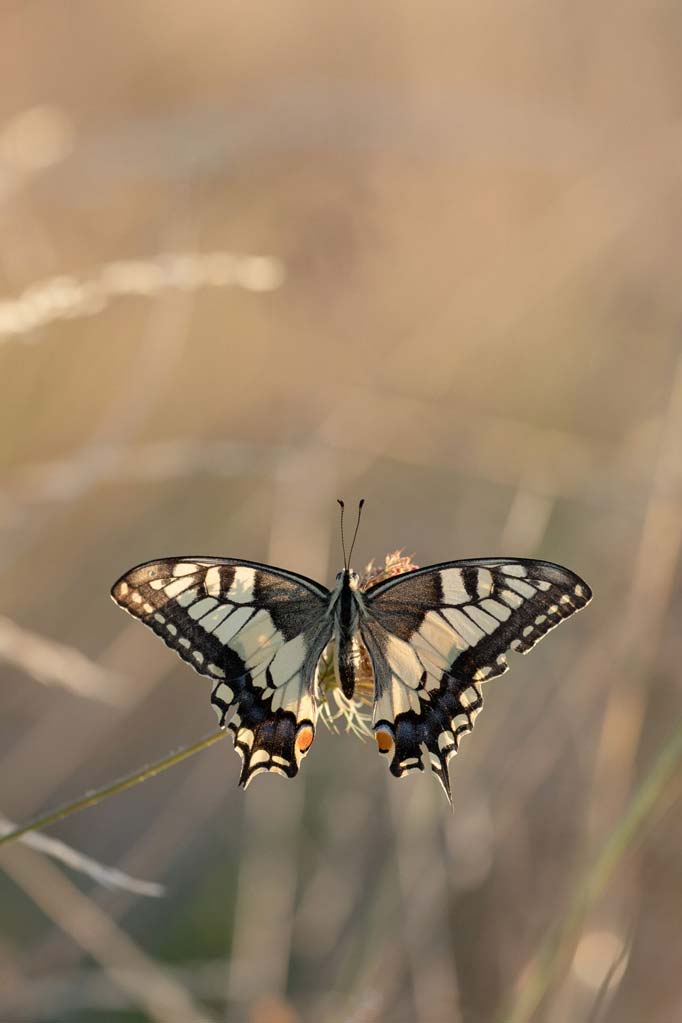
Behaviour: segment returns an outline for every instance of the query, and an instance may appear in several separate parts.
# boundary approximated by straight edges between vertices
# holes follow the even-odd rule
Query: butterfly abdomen
[[[361,644],[357,634],[350,636],[339,633],[335,636],[334,651],[334,668],[336,677],[343,693],[349,699],[353,698],[356,685],[362,666]]]
[[[337,680],[346,698],[352,699],[361,663],[358,629],[359,619],[357,599],[349,584],[348,573],[344,573],[343,583],[336,605],[336,617],[334,633],[334,667]]]

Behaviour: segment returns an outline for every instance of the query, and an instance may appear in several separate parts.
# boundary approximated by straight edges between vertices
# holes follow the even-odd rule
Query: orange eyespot
[[[394,738],[387,728],[379,728],[375,733],[375,737],[378,747],[380,753],[389,753],[394,747]]]
[[[295,744],[296,750],[301,756],[306,754],[312,744],[314,737],[314,732],[311,726],[305,725],[300,728],[296,737]]]

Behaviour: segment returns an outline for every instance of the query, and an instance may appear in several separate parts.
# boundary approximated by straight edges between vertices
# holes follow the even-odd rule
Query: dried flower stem
[[[47,813],[34,818],[25,824],[5,834],[0,836],[0,846],[15,840],[29,832],[42,829],[72,814],[84,809],[150,778],[175,765],[187,758],[207,748],[224,737],[226,732],[221,730],[190,746],[183,747],[158,761],[99,789],[87,793],[80,798]]]

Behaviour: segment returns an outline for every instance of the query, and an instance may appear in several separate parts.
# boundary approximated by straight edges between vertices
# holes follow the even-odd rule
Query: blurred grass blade
[[[525,978],[510,1006],[499,1015],[499,1023],[528,1023],[552,985],[560,975],[580,933],[586,915],[606,886],[619,862],[634,842],[643,825],[654,810],[660,795],[682,761],[682,723],[663,746],[651,769],[636,791],[619,823],[606,842],[577,891],[572,903],[562,921],[551,929],[526,973]]]
[[[100,701],[115,706],[122,702],[121,676],[106,670],[76,649],[42,636],[18,625],[6,617],[0,616],[0,661],[11,664],[30,675],[40,683],[48,685],[58,685],[79,696]]]
[[[62,275],[34,283],[17,297],[0,300],[0,344],[5,339],[25,335],[34,338],[37,330],[57,321],[99,314],[114,299],[126,296],[152,297],[169,288],[191,291],[207,287],[236,287],[255,292],[268,292],[278,289],[284,281],[285,271],[280,261],[274,257],[240,254],[219,250],[210,252],[172,252],[160,253],[150,259],[133,259],[111,262],[80,276]]]
[[[19,841],[24,842],[34,849],[56,859],[77,871],[88,876],[108,888],[115,888],[136,894],[152,897],[161,897],[165,890],[162,884],[137,879],[116,868],[105,865],[75,849],[62,841],[39,833],[31,832],[20,837]],[[0,815],[0,833],[10,833],[16,829],[16,824]]]
[[[215,743],[226,736],[226,731],[219,731],[190,746],[182,748],[154,763],[146,766],[131,774],[111,784],[86,794],[80,798],[45,814],[41,815],[0,837],[0,846],[15,840],[28,833],[48,826],[74,813],[100,802],[109,797],[125,790],[156,775]]]

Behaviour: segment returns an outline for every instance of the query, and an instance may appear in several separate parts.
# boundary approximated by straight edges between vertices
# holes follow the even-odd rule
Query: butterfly
[[[593,595],[585,582],[570,570],[546,561],[498,557],[445,562],[390,577],[364,589],[349,564],[364,502],[360,502],[350,555],[346,556],[343,534],[343,502],[339,501],[344,564],[332,590],[303,575],[256,562],[216,557],[170,557],[143,563],[126,572],[112,587],[112,597],[119,606],[153,630],[170,647],[213,684],[211,701],[220,719],[233,733],[235,749],[243,760],[239,783],[245,788],[256,775],[269,771],[293,779],[313,743],[320,705],[319,664],[325,650],[332,642],[334,675],[346,700],[355,698],[363,658],[370,661],[374,684],[372,727],[379,752],[390,759],[390,771],[396,778],[424,768],[425,756],[451,802],[448,763],[483,706],[481,684],[508,671],[508,651],[527,653],[544,635],[587,604]]]

